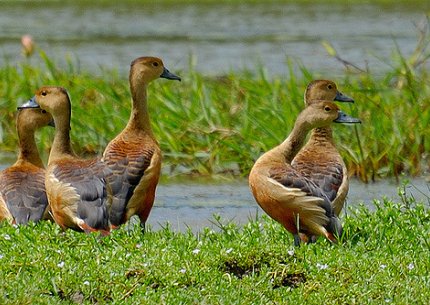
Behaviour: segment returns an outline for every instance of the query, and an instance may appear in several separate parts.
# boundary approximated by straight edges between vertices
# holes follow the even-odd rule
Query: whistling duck
[[[160,173],[161,163],[161,151],[152,131],[147,107],[147,87],[150,82],[158,78],[164,78],[172,80],[182,80],[165,68],[161,59],[154,57],[141,57],[134,60],[131,64],[129,79],[132,101],[131,115],[127,125],[107,146],[103,154],[102,161],[113,171],[113,175],[106,177],[112,192],[112,204],[110,210],[110,222],[112,228],[116,228],[127,221],[132,215],[138,215],[143,230],[153,204]]]
[[[322,189],[317,186],[313,181],[305,177],[292,166],[292,161],[303,145],[308,132],[315,128],[328,126],[333,122],[348,123],[359,122],[359,120],[350,117],[339,111],[338,107],[331,101],[322,101],[319,103],[311,104],[302,111],[297,118],[292,131],[284,142],[264,154],[256,161],[249,175],[249,182],[251,190],[256,200],[266,213],[281,224],[294,235],[294,245],[299,246],[301,238],[308,236],[324,236],[332,242],[336,242],[336,235],[341,235],[342,227],[338,218],[333,212],[332,206],[330,201]]]
[[[306,144],[297,155],[292,162],[293,167],[304,176],[310,179],[322,189],[332,203],[335,215],[339,216],[344,204],[349,188],[349,184],[346,166],[335,145],[332,134],[332,130],[330,126],[326,126],[312,130],[310,138]],[[308,85],[305,92],[305,106],[324,100],[344,102],[349,102],[354,103],[353,99],[339,92],[334,82],[327,80],[315,80]]]
[[[71,146],[70,136],[71,103],[67,91],[61,87],[46,86],[39,89],[33,98],[21,107],[30,108],[40,108],[52,114],[56,128],[45,177],[45,183],[47,196],[54,220],[64,229],[69,228],[78,231],[92,232],[99,231],[103,234],[108,234],[109,230],[108,218],[106,185],[103,177],[110,173],[99,159],[81,159],[76,156]]]
[[[16,124],[19,141],[19,153],[17,161],[10,167],[4,170],[0,174],[0,219],[6,218],[17,224],[26,224],[30,221],[37,222],[42,219],[50,219],[48,212],[48,202],[45,191],[44,176],[45,178],[45,169],[37,148],[34,135],[36,130],[48,125],[53,125],[52,115],[41,109],[18,109]]]

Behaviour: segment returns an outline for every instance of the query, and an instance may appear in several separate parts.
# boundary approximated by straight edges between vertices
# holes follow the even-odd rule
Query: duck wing
[[[137,141],[133,142],[127,141],[119,140],[110,143],[103,156],[103,161],[112,172],[106,179],[112,193],[112,202],[110,210],[110,220],[113,225],[117,226],[127,221],[127,209],[131,209],[135,211],[141,209],[146,197],[147,185],[151,182],[158,182],[160,163],[159,157],[160,155],[158,147],[154,145],[147,145],[142,141]]]
[[[96,230],[109,230],[108,217],[108,198],[105,177],[111,173],[99,159],[92,159],[90,160],[67,160],[67,162],[57,162],[51,173],[51,177],[58,180],[61,185],[60,190],[65,191],[64,204],[73,206],[78,205],[70,208],[71,214],[76,213],[76,217],[84,222],[89,227]],[[57,194],[61,196],[64,194]]]
[[[45,191],[45,186],[44,182],[45,176],[45,171],[39,167],[22,165],[11,167],[3,171],[0,178],[0,190],[4,201],[13,218],[15,223],[20,224],[26,224],[30,221],[36,222],[42,219],[48,205],[48,201]]]
[[[322,190],[311,180],[303,176],[292,168],[288,166],[284,168],[271,169],[268,179],[272,184],[271,193],[275,195],[275,200],[284,206],[285,212],[289,215],[294,215],[299,218],[299,231],[306,234],[313,235],[323,235],[330,239],[331,234],[338,222],[334,214],[330,201]],[[290,216],[289,221],[293,218]],[[292,226],[292,223],[287,226]]]
[[[321,189],[328,198],[330,202],[334,201],[338,194],[339,189],[343,182],[344,178],[343,165],[337,162],[325,162],[322,165],[321,162],[300,162],[300,160],[294,160],[292,164],[296,170],[300,172],[300,174],[310,180]]]

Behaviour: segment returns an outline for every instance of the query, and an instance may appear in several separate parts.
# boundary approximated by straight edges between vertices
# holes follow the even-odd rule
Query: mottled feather
[[[127,221],[126,216],[127,205],[134,193],[136,188],[142,180],[145,175],[148,175],[147,171],[150,165],[155,152],[159,152],[158,147],[147,138],[136,138],[132,140],[125,141],[119,138],[109,144],[103,157],[103,161],[113,173],[105,178],[111,189],[112,195],[112,203],[110,209],[110,221],[115,227]],[[143,202],[145,200],[144,195],[139,200]]]
[[[349,185],[345,166],[343,161],[332,140],[331,133],[331,129],[318,129],[313,132],[313,136],[310,141],[306,144],[292,162],[292,166],[303,176],[313,181],[325,194],[332,204],[335,214],[339,215],[342,209]]]
[[[15,224],[25,224],[31,221],[36,222],[42,219],[46,210],[48,203],[45,191],[44,180],[44,170],[29,163],[25,165],[11,167],[3,171],[0,175],[0,189],[8,209],[13,216]]]
[[[83,220],[85,224],[95,229],[108,230],[109,228],[108,220],[106,183],[104,177],[109,174],[109,170],[97,159],[88,160],[74,159],[66,159],[65,161],[61,161],[51,165],[50,173],[52,182],[47,184],[48,194],[53,197],[57,196],[61,197],[61,204],[52,208],[56,214],[60,213],[71,216],[75,214],[78,219]],[[69,188],[67,195],[62,192]],[[52,187],[57,183],[60,187],[58,188]],[[52,179],[59,180],[56,182]]]

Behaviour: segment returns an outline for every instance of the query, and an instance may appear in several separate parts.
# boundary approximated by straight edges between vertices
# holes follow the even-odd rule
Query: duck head
[[[338,90],[336,85],[333,81],[327,80],[315,80],[309,83],[305,91],[305,102],[306,106],[314,102],[325,100],[326,101],[330,101],[349,102],[353,103],[354,101],[353,99],[345,95]]]
[[[16,122],[17,120],[17,127],[20,126],[24,131],[27,130],[28,132],[36,130],[46,126],[55,126],[52,116],[49,112],[40,108],[24,108],[18,107],[18,112]]]
[[[301,112],[298,117],[296,122],[298,122],[306,128],[311,129],[329,126],[332,122],[341,123],[358,123],[362,122],[359,119],[353,118],[346,114],[342,112],[336,104],[330,101],[320,101],[318,102],[312,103]]]
[[[20,105],[19,109],[30,108],[38,108],[51,114],[54,118],[66,115],[70,120],[71,109],[71,105],[69,96],[67,90],[61,87],[49,86],[44,86],[37,90],[36,94],[31,99],[21,106]]]
[[[138,84],[142,83],[147,84],[152,81],[158,78],[165,78],[171,80],[176,80],[181,81],[180,77],[172,73],[164,66],[163,62],[160,58],[154,57],[139,57],[132,62],[131,65],[129,79],[130,77],[130,83],[134,83]]]

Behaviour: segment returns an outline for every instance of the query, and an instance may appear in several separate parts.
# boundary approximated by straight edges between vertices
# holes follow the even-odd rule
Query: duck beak
[[[165,78],[171,80],[176,80],[181,81],[181,78],[178,76],[170,72],[168,69],[164,68],[164,69],[161,75],[160,74],[160,78]]]
[[[334,101],[345,102],[349,102],[354,103],[354,100],[351,98],[345,95],[339,91],[338,90],[334,99]]]
[[[338,114],[338,118],[333,121],[333,122],[338,123],[361,123],[361,120],[352,117],[346,114],[341,111],[339,111]]]
[[[18,107],[17,108],[17,109],[34,108],[40,108],[39,104],[37,104],[35,97],[34,95],[32,98],[22,105]]]

